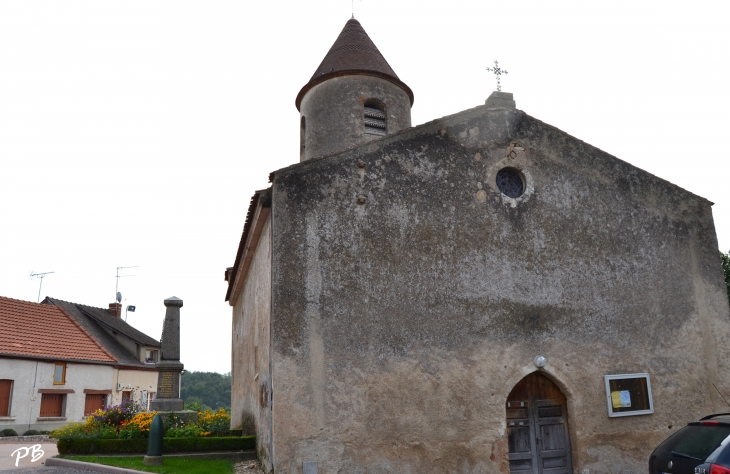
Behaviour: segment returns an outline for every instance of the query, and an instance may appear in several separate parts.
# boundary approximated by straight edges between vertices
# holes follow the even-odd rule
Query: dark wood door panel
[[[526,377],[516,385],[508,397],[507,406],[507,429],[509,450],[510,472],[517,473],[549,474],[572,474],[572,469],[566,412],[567,400],[557,386],[544,376],[534,372]]]

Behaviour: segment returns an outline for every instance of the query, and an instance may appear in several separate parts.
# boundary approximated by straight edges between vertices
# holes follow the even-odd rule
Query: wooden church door
[[[571,452],[568,431],[566,404],[566,398],[557,386],[540,373],[534,372],[523,379],[515,386],[508,397],[506,409],[510,469],[510,473],[559,474],[572,474]]]

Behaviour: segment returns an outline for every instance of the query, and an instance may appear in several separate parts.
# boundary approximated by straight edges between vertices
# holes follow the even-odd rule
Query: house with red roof
[[[121,306],[116,306],[108,310],[47,298],[40,304],[0,296],[0,408],[0,429],[13,428],[20,434],[30,429],[49,431],[70,422],[78,422],[101,407],[120,403],[124,400],[134,400],[145,408],[156,391],[157,375],[155,364],[160,346],[159,342],[133,328],[120,318]]]

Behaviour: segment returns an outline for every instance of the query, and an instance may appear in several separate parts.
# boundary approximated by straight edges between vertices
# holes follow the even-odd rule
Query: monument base
[[[184,408],[184,403],[182,399],[178,398],[154,398],[150,403],[150,411],[166,412],[175,411],[182,411]]]
[[[178,410],[173,412],[180,420],[186,424],[191,422],[195,422],[194,423],[198,421],[198,413],[192,410]]]
[[[167,415],[170,414],[174,414],[181,421],[186,424],[191,422],[196,423],[198,420],[198,413],[192,410],[176,410],[160,409],[156,407],[151,407],[149,411],[159,411],[160,416],[167,428],[169,428],[168,424]]]
[[[144,464],[148,466],[158,466],[163,465],[163,457],[161,456],[146,456],[148,455],[144,456]]]

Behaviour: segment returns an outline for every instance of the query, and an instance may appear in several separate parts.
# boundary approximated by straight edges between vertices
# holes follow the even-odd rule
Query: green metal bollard
[[[163,465],[162,450],[164,428],[161,416],[158,414],[153,417],[150,429],[148,444],[148,450],[147,454],[144,458],[144,464],[150,466]]]

